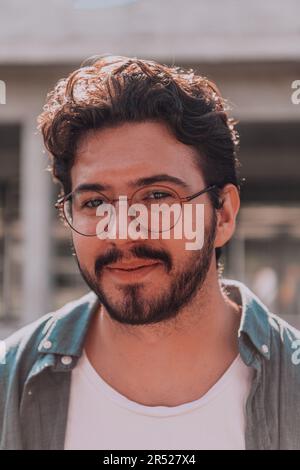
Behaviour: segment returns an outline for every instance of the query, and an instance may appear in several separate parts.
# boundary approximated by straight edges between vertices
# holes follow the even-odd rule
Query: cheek
[[[73,237],[73,243],[76,253],[78,259],[81,265],[88,266],[94,263],[97,256],[103,252],[104,248],[103,244],[95,237],[85,237],[78,234],[74,234]]]

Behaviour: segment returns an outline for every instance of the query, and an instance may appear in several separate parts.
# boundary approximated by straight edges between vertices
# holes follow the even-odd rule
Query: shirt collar
[[[246,286],[241,282],[235,280],[223,279],[221,281],[229,295],[229,298],[237,302],[242,308],[242,312],[239,330],[238,333],[240,352],[245,361],[248,362],[253,355],[253,351],[249,346],[249,339],[256,351],[263,355],[264,358],[270,359],[271,325],[271,316],[269,310],[257,296]]]
[[[66,304],[65,306],[53,313],[43,330],[44,335],[42,340],[39,345],[38,350],[43,353],[52,353],[71,356],[80,356],[82,352],[85,337],[92,317],[97,310],[99,305],[99,301],[93,291],[89,293],[77,300]]]

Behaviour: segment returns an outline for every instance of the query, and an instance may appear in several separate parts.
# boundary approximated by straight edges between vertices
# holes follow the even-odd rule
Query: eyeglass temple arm
[[[182,201],[189,201],[204,193],[205,193],[213,189],[217,188],[217,185],[211,185],[197,193],[190,196],[184,197],[186,198],[181,198]]]
[[[63,197],[59,197],[54,206],[56,207],[54,208],[59,208],[62,204],[64,202],[65,196],[61,196]]]

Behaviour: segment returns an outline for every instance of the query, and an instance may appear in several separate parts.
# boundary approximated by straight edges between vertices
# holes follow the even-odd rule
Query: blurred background
[[[164,63],[192,68],[216,82],[232,107],[232,114],[239,120],[241,173],[246,179],[242,192],[242,207],[235,236],[224,250],[224,276],[245,282],[273,312],[281,315],[294,325],[300,327],[300,107],[292,102],[292,83],[300,78],[300,0],[251,0],[77,0],[0,0],[0,7],[0,204],[0,339],[23,325],[83,294],[88,290],[81,280],[70,246],[69,231],[58,221],[54,206],[58,191],[46,169],[48,164],[36,126],[36,119],[44,104],[46,95],[58,80],[79,66],[83,59],[94,54],[108,53],[154,59]]]

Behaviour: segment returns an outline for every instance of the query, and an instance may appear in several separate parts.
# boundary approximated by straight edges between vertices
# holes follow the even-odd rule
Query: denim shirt
[[[45,315],[35,322],[19,330],[6,340],[6,364],[0,364],[0,449],[46,449],[55,450],[63,449],[65,436],[72,371],[82,353],[85,338],[91,318],[99,306],[95,293],[90,293],[56,311]],[[238,335],[239,352],[245,364],[254,369],[253,379],[245,410],[245,437],[246,449],[300,449],[300,332],[269,311],[250,289],[240,282],[222,279],[222,283],[228,292],[230,298],[238,300],[242,307],[242,315]]]

